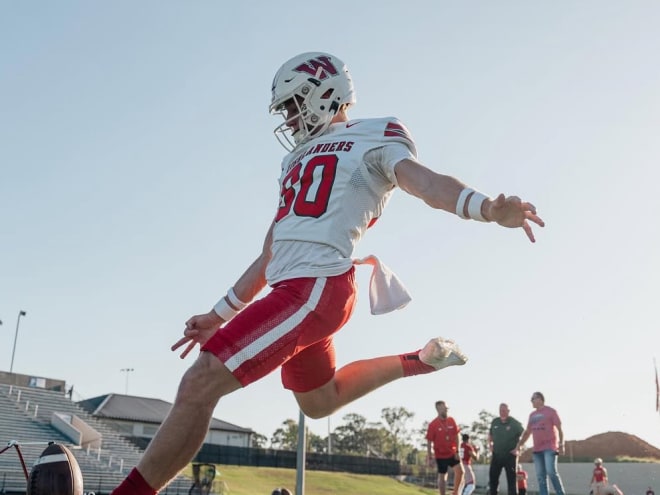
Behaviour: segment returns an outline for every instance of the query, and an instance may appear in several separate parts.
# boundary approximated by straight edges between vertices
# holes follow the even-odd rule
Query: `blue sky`
[[[433,402],[444,399],[459,423],[472,423],[483,408],[496,414],[499,402],[508,402],[515,418],[526,420],[532,391],[541,390],[563,418],[566,439],[580,439],[606,431],[625,431],[660,446],[660,416],[655,411],[653,357],[660,358],[657,306],[660,241],[658,181],[660,156],[660,4],[653,1],[562,1],[382,2],[314,2],[124,1],[0,2],[0,320],[0,369],[9,370],[17,315],[23,309],[14,364],[15,372],[66,379],[81,399],[126,390],[126,367],[129,394],[173,400],[179,378],[189,364],[170,351],[188,317],[209,309],[256,256],[275,209],[281,149],[271,131],[280,122],[268,114],[270,82],[282,62],[303,51],[326,50],[343,59],[353,74],[358,100],[351,117],[398,116],[415,136],[421,161],[439,172],[454,175],[487,194],[516,194],[533,202],[547,223],[532,246],[522,232],[460,220],[397,191],[380,222],[359,245],[355,256],[376,254],[399,275],[414,297],[408,308],[390,315],[370,316],[368,308],[368,268],[357,269],[361,296],[353,319],[336,337],[339,363],[417,349],[436,334],[455,339],[471,358],[466,366],[393,383],[330,417],[332,428],[352,411],[376,422],[385,407],[403,406],[414,412],[417,427],[435,415]],[[286,418],[298,418],[296,403],[275,374],[221,401],[214,416],[269,436]],[[312,430],[325,436],[328,420],[308,421]]]

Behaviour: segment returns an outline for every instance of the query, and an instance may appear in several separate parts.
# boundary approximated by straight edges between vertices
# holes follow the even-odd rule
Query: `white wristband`
[[[246,307],[248,303],[244,302],[238,298],[235,292],[233,287],[231,287],[228,292],[227,295],[227,300],[228,298],[230,304],[239,310],[239,311]]]
[[[464,188],[460,193],[456,205],[456,213],[460,218],[465,219],[469,219],[469,217],[464,214],[465,203],[469,195],[475,191],[470,188]]]
[[[214,311],[226,322],[230,320],[243,309],[247,306],[248,303],[244,302],[237,297],[233,287],[231,287],[225,296],[218,301],[214,307]]]
[[[225,297],[222,297],[216,304],[213,308],[217,315],[221,317],[226,323],[233,318],[239,311],[231,307],[227,301]]]
[[[468,214],[471,219],[483,222],[489,222],[481,213],[481,209],[483,202],[490,198],[477,191],[475,191],[470,197],[468,205]]]

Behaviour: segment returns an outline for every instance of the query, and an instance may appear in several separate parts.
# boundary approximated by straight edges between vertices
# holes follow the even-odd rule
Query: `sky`
[[[660,3],[651,0],[517,1],[309,2],[131,1],[97,2],[66,0],[58,2],[0,0],[0,321],[0,370],[9,371],[15,345],[14,372],[66,380],[79,400],[113,392],[173,401],[180,378],[195,357],[182,360],[170,350],[190,316],[208,311],[256,257],[277,204],[279,168],[284,151],[271,132],[281,121],[268,114],[271,78],[283,62],[303,51],[327,51],[345,61],[354,79],[358,102],[349,115],[354,118],[397,116],[416,140],[420,162],[492,196],[501,192],[532,201],[547,224],[530,244],[522,231],[462,220],[397,190],[380,221],[357,246],[355,257],[375,254],[400,277],[414,298],[405,309],[375,317],[368,312],[369,268],[358,268],[359,300],[352,320],[336,336],[338,366],[363,358],[414,351],[436,335],[454,339],[469,357],[467,365],[394,382],[343,408],[328,419],[306,421],[311,431],[324,437],[350,412],[378,422],[383,408],[404,407],[415,414],[411,426],[417,428],[435,416],[434,401],[445,400],[458,423],[471,424],[482,409],[497,414],[499,402],[508,402],[512,415],[525,423],[536,389],[560,413],[566,440],[577,440],[608,431],[627,431],[660,448],[660,416],[655,409],[654,358],[660,359],[657,307],[660,242],[660,171]],[[221,400],[213,416],[269,436],[288,418],[298,420],[298,407],[276,373]],[[18,312],[26,311],[15,340]]]

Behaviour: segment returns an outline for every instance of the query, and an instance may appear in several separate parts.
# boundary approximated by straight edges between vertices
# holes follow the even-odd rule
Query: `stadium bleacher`
[[[73,452],[80,466],[84,480],[85,492],[93,492],[98,495],[109,493],[138,462],[143,452],[104,422],[93,417],[71,400],[62,392],[30,387],[23,387],[0,384],[0,450],[13,441],[17,442],[29,470],[46,446],[51,441],[64,444]],[[71,440],[50,424],[53,413],[77,416],[102,435],[101,448],[91,448],[72,444]],[[0,493],[25,493],[26,489],[25,477],[15,447],[0,455]],[[160,493],[187,493],[192,483],[190,479],[180,476]]]

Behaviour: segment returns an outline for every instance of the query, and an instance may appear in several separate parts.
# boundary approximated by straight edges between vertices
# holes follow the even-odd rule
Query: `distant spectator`
[[[478,456],[477,454],[478,448],[470,443],[470,438],[469,434],[462,434],[462,442],[460,446],[460,457],[465,473],[465,483],[462,495],[471,495],[476,487],[476,478],[472,466],[472,460],[477,460]]]
[[[275,491],[274,489],[271,495],[292,495],[290,491],[286,488],[282,488],[284,487],[280,488],[276,488]]]
[[[645,495],[655,495],[655,493],[652,488],[652,487],[649,486],[647,490]]]
[[[460,439],[459,435],[460,429],[453,418],[447,415],[448,407],[444,401],[438,401],[434,404],[438,415],[429,424],[426,437],[429,463],[435,460],[438,472],[437,482],[439,495],[446,495],[446,486],[449,468],[452,468],[454,476],[453,495],[462,495],[463,469],[458,450]]]
[[[520,463],[518,463],[516,471],[517,487],[519,495],[526,495],[527,491],[527,486],[528,474]]]
[[[596,458],[594,461],[595,466],[590,483],[592,492],[595,495],[603,495],[603,488],[609,484],[608,480],[608,476],[607,469],[603,466],[603,462],[601,458]]]
[[[503,468],[506,474],[508,495],[516,495],[516,486],[517,444],[524,429],[521,423],[513,417],[509,415],[510,411],[506,403],[499,404],[499,417],[494,418],[491,423],[489,431],[488,440],[492,454],[489,472],[490,495],[497,495],[499,487],[499,480]]]
[[[517,445],[517,451],[523,446],[531,434],[533,439],[533,457],[539,488],[539,495],[548,495],[548,478],[549,478],[557,495],[565,495],[563,484],[557,469],[557,458],[559,454],[563,454],[564,448],[563,432],[560,418],[556,410],[545,405],[545,400],[542,392],[534,392],[531,398],[532,404],[535,410],[530,413],[527,427],[523,433]]]

